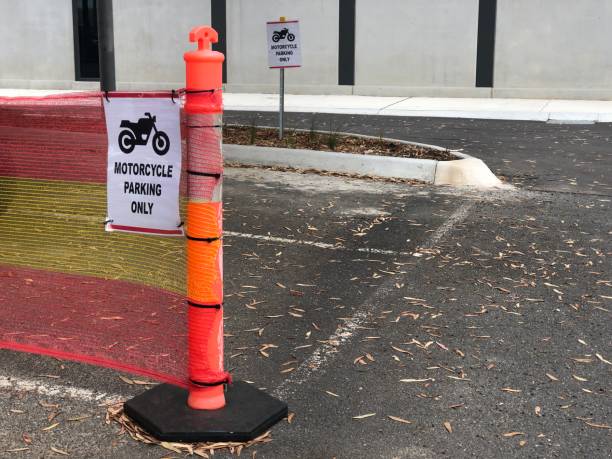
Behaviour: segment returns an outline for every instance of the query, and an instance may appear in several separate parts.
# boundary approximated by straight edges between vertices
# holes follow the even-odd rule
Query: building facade
[[[277,92],[278,72],[267,67],[265,22],[283,16],[301,21],[303,67],[286,71],[286,92],[302,94],[344,94],[414,96],[612,99],[612,30],[608,26],[612,18],[612,2],[599,0],[286,0],[113,0],[113,13],[117,87],[126,90],[176,88],[183,86],[184,76],[183,52],[189,48],[188,31],[195,25],[212,24],[223,39],[216,47],[227,55],[223,79],[229,92]],[[0,88],[85,89],[97,87],[98,66],[95,0],[0,0]]]

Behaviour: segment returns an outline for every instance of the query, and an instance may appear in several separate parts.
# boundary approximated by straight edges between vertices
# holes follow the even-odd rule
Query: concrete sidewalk
[[[407,97],[375,97],[352,95],[297,95],[287,94],[285,98],[285,111],[290,112],[307,112],[364,115],[381,115],[415,117],[465,118],[562,122],[612,122],[612,101],[561,100],[539,99],[447,98]],[[278,94],[224,93],[225,109],[235,111],[278,111]],[[51,94],[67,93],[75,91],[49,90],[0,89],[0,96],[41,96]]]
[[[465,118],[538,121],[581,122],[612,122],[612,101],[552,100],[526,99],[456,98],[398,97],[375,97],[348,95],[289,95],[285,95],[285,111],[290,112],[312,112],[325,113],[425,117]],[[278,94],[245,94],[225,93],[224,98],[226,110],[256,111],[278,111]]]

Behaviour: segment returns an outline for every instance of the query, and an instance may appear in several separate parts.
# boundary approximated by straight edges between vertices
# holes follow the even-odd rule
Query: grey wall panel
[[[279,70],[270,70],[267,63],[266,22],[276,20],[282,15],[290,19],[299,19],[302,42],[302,55],[303,67],[296,69],[287,69],[285,79],[288,89],[299,87],[306,92],[316,87],[332,89],[337,85],[338,73],[338,0],[232,0],[227,2],[228,62],[228,87],[238,90],[272,92],[277,91]]]
[[[560,96],[573,97],[609,93],[612,87],[612,2],[603,0],[498,0],[494,85],[500,94],[537,97]],[[526,91],[511,90],[522,88]]]
[[[478,19],[478,0],[357,0],[356,23],[356,65],[355,84],[361,86],[420,87],[451,87],[473,88],[475,84],[476,52]]]
[[[115,36],[116,75],[119,88],[130,89],[150,89],[154,87],[181,87],[185,83],[183,53],[196,45],[188,43],[188,34],[192,27],[211,23],[211,15],[210,0],[184,0],[178,1],[156,0],[114,0],[113,13]]]
[[[73,45],[72,0],[0,0],[0,81],[12,80],[21,87],[37,86],[36,81],[45,81],[48,88],[55,88],[65,86],[75,79]]]

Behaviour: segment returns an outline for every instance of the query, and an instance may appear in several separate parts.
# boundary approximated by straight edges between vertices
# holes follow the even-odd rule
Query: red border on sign
[[[268,67],[272,69],[289,68],[298,68],[302,66],[300,65],[291,65],[289,66],[278,66]]]
[[[270,24],[275,24],[292,23],[297,23],[300,21],[296,20],[291,20],[289,21],[270,21],[265,23]]]
[[[116,225],[110,224],[109,229],[115,230],[135,232],[151,234],[168,235],[182,235],[183,231],[179,229],[177,230],[168,230],[158,229],[139,227],[120,225]]]

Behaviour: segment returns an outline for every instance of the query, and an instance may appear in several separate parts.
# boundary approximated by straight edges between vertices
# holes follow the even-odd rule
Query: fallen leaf
[[[511,387],[504,387],[506,388],[502,388],[501,391],[512,393],[518,393],[522,392],[522,390],[510,388]]]
[[[47,427],[41,429],[41,431],[48,431],[53,429],[60,425],[58,424],[60,423],[55,423]]]
[[[555,376],[549,373],[546,373],[546,375],[550,380],[554,381],[558,381],[558,378]]]
[[[362,419],[374,416],[377,414],[375,413],[369,413],[362,415],[354,416],[353,419]]]
[[[519,442],[519,446],[522,447],[526,445],[527,443],[527,441],[525,440],[520,440]]]
[[[121,375],[119,375],[119,378],[124,382],[128,384],[133,385],[134,383],[135,382],[130,379]]]
[[[339,397],[339,395],[334,393],[330,391],[328,391],[326,390],[325,392],[330,395],[335,397]]]
[[[535,413],[537,416],[541,416],[541,407],[539,406],[535,406]]]
[[[601,424],[593,423],[588,421],[584,421],[584,423],[590,426],[595,428],[606,429],[612,429],[612,426],[605,424]]]
[[[612,365],[612,362],[608,361],[609,360],[604,359],[602,355],[598,353],[595,354],[598,359],[604,363],[609,364],[607,365]]]
[[[446,421],[443,424],[446,430],[450,433],[454,432],[453,431],[452,427],[450,422]]]
[[[511,432],[507,432],[502,434],[503,437],[511,438],[517,436],[524,435],[524,433],[522,432],[518,432],[515,431]]]
[[[52,446],[49,448],[54,452],[58,454],[64,455],[67,456],[69,455],[69,453],[65,451],[59,449]]]
[[[594,360],[587,358],[571,358],[571,360],[581,363],[590,363]]]
[[[67,418],[66,420],[71,422],[80,421],[91,417],[91,415],[82,415],[80,416]]]
[[[413,422],[399,417],[388,415],[389,420],[390,419],[401,423],[410,424]]]
[[[406,378],[408,379],[401,379],[400,382],[413,383],[417,383],[431,381],[435,381],[435,379],[431,378],[416,379],[410,378]]]
[[[182,453],[181,449],[178,448],[171,443],[162,441],[161,443],[160,441],[160,446],[164,448],[172,451],[178,453]]]
[[[53,404],[42,401],[39,401],[38,404],[45,408],[55,409],[59,408],[59,404]]]
[[[295,417],[295,413],[293,412],[292,412],[288,414],[287,419],[288,423],[292,423],[293,418]]]
[[[401,353],[403,353],[408,354],[412,356],[413,354],[409,351],[402,349],[392,345],[391,347],[395,350]]]

